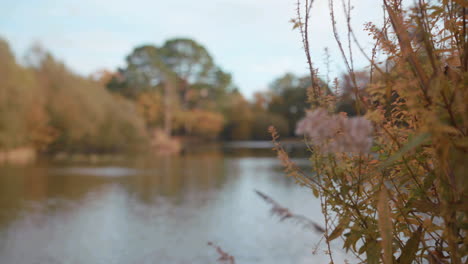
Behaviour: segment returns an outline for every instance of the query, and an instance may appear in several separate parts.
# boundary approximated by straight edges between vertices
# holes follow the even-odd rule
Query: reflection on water
[[[132,175],[137,174],[141,171],[134,169],[122,167],[109,166],[107,167],[96,167],[92,168],[86,167],[72,167],[61,169],[54,170],[56,173],[63,174],[88,175],[94,176],[111,177],[119,177]]]
[[[135,158],[119,164],[105,164],[94,166],[72,164],[66,165],[45,165],[27,168],[0,168],[0,263],[91,263],[214,263],[218,256],[214,250],[205,244],[209,241],[213,241],[235,256],[237,263],[321,263],[327,260],[323,254],[311,255],[312,248],[321,237],[290,223],[282,223],[268,214],[268,207],[252,190],[258,189],[270,195],[295,211],[322,222],[318,201],[305,189],[299,187],[283,175],[275,158],[265,158],[225,156],[221,153],[209,152],[170,158]]]

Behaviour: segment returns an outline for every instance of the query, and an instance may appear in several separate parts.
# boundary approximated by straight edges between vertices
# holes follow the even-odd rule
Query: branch
[[[404,57],[410,65],[415,74],[419,79],[422,90],[424,97],[429,105],[431,105],[432,101],[428,94],[429,86],[429,80],[421,65],[417,59],[413,50],[410,39],[408,33],[405,29],[403,24],[403,20],[400,14],[397,13],[393,8],[389,6],[387,0],[384,0],[384,4],[389,15],[390,20],[392,25],[396,33],[401,51]]]

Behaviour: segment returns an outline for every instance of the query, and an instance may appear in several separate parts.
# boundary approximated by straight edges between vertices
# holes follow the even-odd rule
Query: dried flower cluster
[[[324,108],[318,108],[307,113],[306,117],[298,122],[295,134],[308,136],[314,146],[319,146],[323,152],[343,152],[366,153],[368,152],[372,144],[372,140],[371,136],[373,129],[371,122],[363,117],[355,117],[349,118],[343,114],[338,114],[330,115]]]

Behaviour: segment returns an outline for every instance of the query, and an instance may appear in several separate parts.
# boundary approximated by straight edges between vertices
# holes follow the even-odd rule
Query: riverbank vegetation
[[[246,99],[235,86],[231,75],[217,66],[208,51],[200,44],[190,39],[177,38],[169,40],[160,46],[146,45],[136,47],[126,58],[125,66],[114,71],[102,70],[86,77],[75,73],[43,47],[35,45],[26,53],[23,60],[17,59],[6,41],[0,40],[0,56],[2,63],[0,70],[0,154],[11,157],[17,148],[28,148],[34,152],[53,154],[64,153],[113,153],[139,149],[176,150],[168,152],[179,152],[181,139],[191,142],[201,142],[209,140],[269,140],[268,126],[273,125],[285,136],[293,137],[295,124],[303,116],[308,105],[304,100],[307,95],[308,79],[288,73],[272,81],[269,90],[256,94],[252,100]]]
[[[136,111],[133,103],[119,95],[114,95],[105,90],[99,83],[89,78],[85,78],[74,73],[49,53],[38,47],[31,49],[27,56],[29,62],[26,66],[19,64],[5,41],[0,41],[0,55],[2,63],[0,71],[1,76],[0,81],[0,149],[5,150],[28,146],[39,151],[50,152],[64,151],[71,152],[106,152],[124,150],[134,146],[138,146],[147,140],[143,119]]]

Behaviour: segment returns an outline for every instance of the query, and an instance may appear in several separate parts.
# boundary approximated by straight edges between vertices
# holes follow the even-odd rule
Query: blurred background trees
[[[285,136],[295,136],[294,132],[296,124],[300,118],[302,118],[305,114],[305,110],[310,107],[307,101],[307,90],[311,83],[309,77],[298,77],[291,73],[287,73],[273,81],[270,85],[270,99],[268,105],[268,110],[272,113],[276,115],[278,119],[282,119],[282,123],[286,123],[282,126],[287,126],[286,134],[279,132]]]
[[[0,66],[0,148],[7,149],[28,144],[36,145],[39,147],[50,140],[48,136],[48,127],[49,117],[45,114],[44,96],[39,89],[38,83],[34,80],[35,76],[33,71],[25,68],[18,65],[14,56],[7,42],[0,40],[0,59],[2,62]]]
[[[245,98],[237,89],[230,74],[217,65],[206,48],[194,40],[183,38],[169,39],[160,46],[144,45],[134,48],[126,57],[126,64],[114,72],[110,70],[100,70],[87,77],[78,75],[39,45],[35,45],[27,52],[23,64],[17,61],[6,41],[0,40],[0,58],[3,62],[0,69],[0,150],[17,148],[26,146],[44,152],[55,153],[59,152],[100,153],[115,152],[149,146],[154,142],[155,131],[164,131],[169,136],[200,141],[207,140],[269,140],[268,127],[273,124],[284,137],[293,137],[295,124],[303,116],[307,107],[307,90],[310,84],[307,78],[288,73],[273,80],[266,91],[257,94],[251,99]]]
[[[127,65],[114,76],[107,85],[108,90],[131,99],[136,99],[138,109],[144,115],[148,130],[163,126],[164,118],[172,124],[169,133],[178,135],[191,136],[199,136],[203,138],[216,138],[224,126],[224,115],[221,114],[224,103],[228,100],[228,95],[233,92],[234,88],[230,74],[226,73],[214,64],[212,57],[204,47],[192,40],[179,38],[166,41],[161,47],[150,45],[141,46],[136,48],[126,58]],[[161,117],[161,113],[167,113],[171,112],[170,116]],[[173,85],[168,85],[169,81]]]
[[[89,78],[84,78],[73,73],[51,55],[38,46],[33,47],[28,54],[28,65],[24,66],[18,64],[6,42],[2,40],[0,44],[0,55],[3,63],[0,69],[1,78],[0,83],[1,98],[0,109],[0,149],[9,149],[24,146],[32,147],[38,150],[59,151],[102,152],[124,150],[131,146],[136,146],[144,142],[147,138],[144,128],[144,120],[136,111],[131,101],[110,93],[96,81]]]

